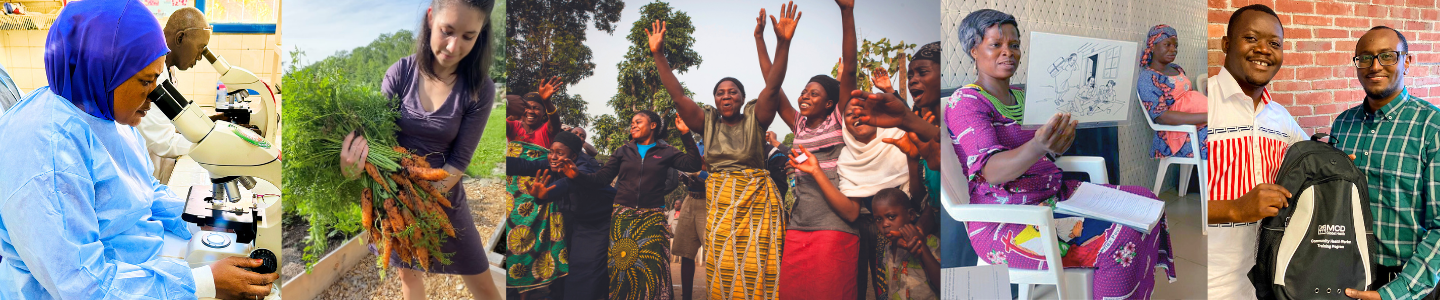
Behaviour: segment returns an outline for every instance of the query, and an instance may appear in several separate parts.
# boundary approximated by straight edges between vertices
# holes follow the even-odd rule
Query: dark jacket
[[[576,181],[583,185],[609,185],[613,179],[617,193],[613,203],[638,208],[656,208],[663,207],[665,203],[664,197],[671,191],[666,189],[666,182],[672,169],[684,172],[693,172],[701,170],[701,160],[697,155],[687,154],[661,141],[647,151],[646,155],[642,158],[635,143],[631,141],[613,151],[611,157],[599,171],[593,173],[577,172]]]
[[[777,150],[771,145],[766,142],[764,149],[767,154],[766,161],[767,169],[773,182],[776,186],[780,198],[784,198],[790,188],[786,172],[788,167],[790,148],[783,145],[776,151],[772,154],[772,150]]]
[[[547,199],[538,199],[538,203],[546,203],[555,202],[560,210],[570,222],[591,224],[596,223],[608,223],[612,204],[616,191],[613,187],[607,186],[577,185],[571,180],[562,176],[552,175],[559,178],[548,185],[554,188]],[[548,159],[529,161],[517,158],[507,158],[507,175],[514,176],[533,176],[537,171],[549,169],[549,163]],[[593,158],[583,153],[578,153],[575,162],[578,173],[588,173],[597,171],[600,166]]]

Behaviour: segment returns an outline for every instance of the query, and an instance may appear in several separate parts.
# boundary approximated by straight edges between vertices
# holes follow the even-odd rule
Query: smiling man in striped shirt
[[[1432,230],[1440,228],[1440,193],[1431,192],[1440,188],[1440,161],[1436,160],[1440,145],[1440,108],[1408,93],[1404,85],[1404,75],[1414,57],[1407,53],[1408,45],[1402,33],[1389,27],[1377,26],[1362,36],[1356,46],[1354,59],[1358,79],[1366,95],[1362,103],[1339,114],[1333,124],[1332,131],[1338,148],[1355,156],[1354,163],[1368,176],[1371,210],[1374,215],[1376,235],[1381,243],[1376,257],[1384,276],[1378,280],[1390,281],[1377,291],[1346,290],[1346,296],[1362,299],[1431,299],[1440,265],[1437,248],[1440,234],[1430,234]]]
[[[1273,184],[1285,151],[1291,144],[1305,139],[1305,133],[1285,108],[1271,99],[1266,87],[1278,72],[1283,63],[1284,32],[1278,16],[1268,7],[1256,4],[1240,8],[1232,14],[1221,47],[1225,54],[1224,65],[1219,73],[1209,79],[1208,100],[1209,147],[1208,176],[1209,183],[1208,224],[1208,298],[1213,299],[1256,299],[1255,290],[1246,275],[1255,263],[1258,233],[1257,221],[1276,214],[1285,204],[1290,193],[1278,185]]]

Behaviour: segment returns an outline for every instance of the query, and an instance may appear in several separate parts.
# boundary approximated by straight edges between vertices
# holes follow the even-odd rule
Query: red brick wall
[[[1269,0],[1209,0],[1208,31],[1210,38],[1208,45],[1209,74],[1213,76],[1219,72],[1224,56],[1220,49],[1220,38],[1226,34],[1226,23],[1234,10],[1250,4],[1264,4],[1276,10],[1284,27],[1284,62],[1281,70],[1269,86],[1273,98],[1288,109],[1302,127],[1311,133],[1328,131],[1337,113],[1363,102],[1364,93],[1360,88],[1351,59],[1358,39],[1371,27],[1383,25],[1397,29],[1405,35],[1409,43],[1409,50],[1415,59],[1405,77],[1410,93],[1440,105],[1440,0],[1367,0],[1345,1]]]

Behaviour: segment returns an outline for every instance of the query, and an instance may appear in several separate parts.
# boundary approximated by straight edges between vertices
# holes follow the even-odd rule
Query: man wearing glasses
[[[1440,251],[1436,251],[1440,235],[1433,230],[1440,229],[1440,159],[1440,109],[1425,100],[1408,94],[1404,84],[1404,75],[1412,60],[1405,37],[1398,31],[1383,25],[1369,30],[1357,43],[1353,60],[1357,76],[1366,96],[1362,103],[1339,114],[1332,125],[1332,134],[1341,150],[1353,155],[1355,165],[1367,175],[1371,208],[1380,245],[1376,259],[1381,264],[1382,280],[1389,282],[1377,291],[1346,290],[1346,296],[1362,299],[1435,299],[1433,292],[1440,268]]]

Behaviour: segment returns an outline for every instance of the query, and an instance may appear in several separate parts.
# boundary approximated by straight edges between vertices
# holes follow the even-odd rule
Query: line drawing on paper
[[[1116,87],[1122,62],[1121,47],[1116,45],[1103,45],[1093,42],[1087,42],[1066,55],[1061,56],[1049,64],[1047,71],[1038,78],[1039,87],[1053,92],[1053,96],[1038,100],[1054,103],[1058,111],[1069,112],[1077,116],[1107,115],[1117,113],[1125,107],[1125,99],[1116,98]]]
[[[1068,113],[1085,128],[1117,125],[1127,120],[1135,98],[1138,46],[1137,42],[1104,39],[1040,32],[1030,32],[1030,52],[1026,57],[1027,91],[1023,124],[1037,126],[1045,124],[1056,113]]]

